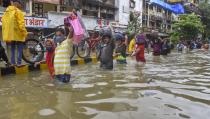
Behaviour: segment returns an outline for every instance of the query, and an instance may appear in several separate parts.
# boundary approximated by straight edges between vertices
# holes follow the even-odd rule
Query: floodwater
[[[49,75],[47,71],[43,72],[34,72],[27,74],[16,76],[12,75],[1,78],[0,83],[0,119],[210,119],[210,55],[208,52],[196,51],[191,53],[185,54],[173,53],[166,57],[155,57],[148,55],[146,64],[136,64],[134,60],[129,60],[127,65],[115,65],[114,71],[106,71],[99,69],[98,64],[91,64],[73,67],[73,77],[71,83],[66,85],[53,83],[49,79]]]

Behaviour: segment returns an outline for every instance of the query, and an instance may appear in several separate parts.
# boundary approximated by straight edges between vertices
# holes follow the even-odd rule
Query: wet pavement
[[[52,83],[49,79],[49,75],[47,71],[43,72],[32,72],[28,74],[20,75],[16,76],[12,75],[4,77],[0,77],[0,119],[210,119],[210,55],[208,52],[198,51],[194,51],[194,52],[186,54],[173,53],[166,57],[155,57],[148,55],[146,64],[136,64],[134,60],[129,60],[127,65],[117,65],[116,63],[113,71],[106,71],[99,69],[98,64],[91,64],[72,67],[73,77],[71,83],[65,85]]]

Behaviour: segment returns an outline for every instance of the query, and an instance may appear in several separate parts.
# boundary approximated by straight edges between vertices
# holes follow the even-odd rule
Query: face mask
[[[56,43],[60,43],[64,40],[64,36],[56,36],[54,40],[55,40]]]
[[[47,52],[53,52],[53,48],[51,47],[46,47]]]

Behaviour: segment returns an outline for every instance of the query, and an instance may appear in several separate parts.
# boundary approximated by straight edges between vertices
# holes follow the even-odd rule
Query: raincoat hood
[[[7,7],[7,8],[5,12],[13,11],[17,9],[15,6],[11,6]]]

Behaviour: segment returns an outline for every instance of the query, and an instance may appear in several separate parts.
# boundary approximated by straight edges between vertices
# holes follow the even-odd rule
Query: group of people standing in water
[[[162,39],[157,36],[153,36],[149,38],[147,38],[147,35],[143,33],[135,34],[131,34],[129,39],[126,33],[114,33],[113,37],[112,34],[112,33],[109,29],[105,29],[102,38],[102,42],[101,57],[99,58],[101,63],[100,67],[107,69],[113,69],[113,57],[117,57],[116,58],[117,63],[121,64],[125,64],[127,63],[126,58],[128,56],[135,57],[136,61],[139,62],[146,63],[145,54],[146,50],[149,54],[151,48],[153,49],[152,51],[154,56],[165,55],[166,55],[171,52],[172,47],[173,48],[168,39]]]
[[[118,64],[127,64],[127,56],[135,57],[136,62],[146,63],[145,52],[150,52],[150,49],[154,49],[152,51],[154,56],[167,55],[171,50],[173,48],[168,39],[163,39],[158,37],[157,33],[149,37],[144,33],[133,34],[129,34],[129,38],[127,33],[113,33],[112,29],[107,27],[100,30],[101,37],[100,52],[99,60],[100,62],[100,68],[104,69],[113,70],[113,60],[115,59]],[[85,28],[79,13],[74,11],[70,12],[68,17],[64,19],[64,23],[65,29],[57,29],[56,33],[54,38],[46,40],[45,44],[46,50],[46,63],[48,67],[51,78],[59,81],[65,83],[69,83],[71,76],[71,62],[70,57],[73,51],[73,44],[78,44],[82,38],[82,37],[86,32]],[[24,16],[22,12],[17,8],[21,8],[22,4],[21,0],[13,0],[12,5],[8,7],[2,19],[3,23],[3,41],[10,42],[12,47],[11,53],[12,55],[11,60],[12,66],[21,66],[22,53],[27,34],[27,31],[24,22]],[[7,57],[4,49],[0,43],[0,57],[9,65],[10,63]],[[15,49],[16,45],[18,49],[18,61],[16,65],[15,58]],[[12,24],[14,21],[15,18],[17,25],[10,26],[11,24],[7,24],[9,20]],[[16,33],[14,37],[11,38],[10,32],[11,28],[15,34]],[[35,65],[36,65],[42,62],[36,62]],[[18,17],[16,13],[18,11],[19,15]],[[184,46],[180,44],[180,48]]]

